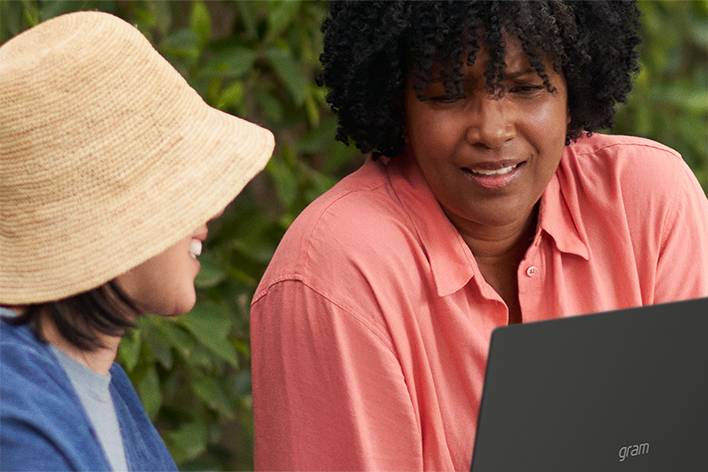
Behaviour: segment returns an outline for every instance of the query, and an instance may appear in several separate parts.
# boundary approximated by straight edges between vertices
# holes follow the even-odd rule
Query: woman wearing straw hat
[[[138,314],[153,313],[169,316],[189,311],[195,303],[194,279],[199,270],[198,257],[207,234],[206,222],[217,215],[265,165],[273,150],[273,137],[267,130],[209,107],[134,27],[111,15],[97,12],[80,12],[54,18],[19,35],[0,47],[0,304],[3,316],[0,325],[0,470],[168,470],[176,467],[158,434],[149,421],[124,371],[114,362],[120,339]]]

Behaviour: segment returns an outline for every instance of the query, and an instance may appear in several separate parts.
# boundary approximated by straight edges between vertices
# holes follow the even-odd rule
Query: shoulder
[[[680,154],[675,150],[661,143],[645,138],[633,136],[619,135],[611,135],[599,133],[595,133],[590,136],[581,137],[578,141],[568,146],[574,154],[581,155],[605,154],[642,153],[645,155],[671,155],[680,159]]]
[[[2,424],[0,431],[0,441],[7,450],[3,452],[2,468],[12,470],[16,467],[43,470],[54,468],[82,468],[103,466],[102,453],[92,436],[79,402],[61,367],[46,346],[38,340],[27,326],[12,326],[0,320],[0,399],[0,417]],[[8,447],[19,443],[22,447]]]
[[[594,134],[568,146],[561,162],[561,170],[572,176],[580,183],[590,183],[604,187],[615,185],[620,185],[627,190],[660,192],[673,188],[678,183],[687,183],[693,175],[679,153],[671,148],[655,141],[637,137]],[[648,183],[652,187],[645,187]]]
[[[396,249],[410,244],[415,237],[409,218],[401,206],[391,187],[385,171],[376,162],[369,162],[360,169],[344,179],[309,205],[290,226],[274,255],[255,295],[255,301],[273,284],[283,280],[301,280],[309,285],[318,285],[319,281],[331,286],[330,281],[345,278],[351,270],[360,273],[373,264],[381,267],[386,260],[401,256]]]
[[[28,326],[14,326],[0,320],[0,367],[3,379],[1,389],[6,390],[29,389],[37,389],[36,394],[41,396],[62,395],[67,395],[68,380],[65,382],[61,373],[61,368],[45,344],[38,339]]]
[[[668,211],[682,200],[700,200],[705,198],[696,177],[678,152],[660,143],[645,138],[596,134],[590,137],[586,137],[567,147],[559,167],[558,175],[562,190],[580,203],[605,200],[623,204],[625,208],[634,207],[638,210]]]
[[[690,226],[697,233],[708,231],[708,201],[696,177],[678,152],[662,144],[643,138],[595,134],[591,137],[582,139],[567,148],[556,175],[560,184],[560,190],[577,226],[585,227],[589,232],[601,232],[611,228],[616,233],[628,235],[636,252],[662,247],[666,239],[676,225]],[[657,255],[647,253],[643,257],[651,259]],[[603,241],[602,236],[595,241]]]

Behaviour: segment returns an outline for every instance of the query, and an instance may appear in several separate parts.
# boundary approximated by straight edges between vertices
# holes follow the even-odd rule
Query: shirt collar
[[[585,260],[590,259],[587,241],[587,235],[580,214],[580,205],[577,197],[578,193],[570,190],[575,187],[572,182],[565,178],[565,173],[561,164],[547,186],[541,198],[539,213],[539,227],[551,236],[558,250],[565,253],[577,255]],[[565,186],[560,184],[561,180],[565,182]]]
[[[7,308],[0,306],[0,316],[13,318],[17,316],[18,316],[16,312]]]
[[[478,266],[469,248],[459,233],[446,216],[422,175],[417,165],[413,162],[406,162],[404,155],[390,160],[387,170],[392,187],[414,226],[429,262],[438,295],[442,297],[455,292],[464,287],[478,271]]]
[[[469,248],[458,231],[447,218],[417,166],[414,162],[407,162],[404,155],[390,160],[387,166],[387,171],[393,190],[407,213],[417,233],[430,264],[438,296],[443,297],[456,292],[466,285],[479,271],[476,261]],[[574,218],[561,192],[557,172],[552,178],[541,199],[539,214],[539,228],[550,235],[561,252],[574,254],[588,260],[589,256],[586,241],[586,235],[579,218]],[[481,291],[489,290],[488,284],[478,284]],[[491,299],[492,294],[482,293]]]

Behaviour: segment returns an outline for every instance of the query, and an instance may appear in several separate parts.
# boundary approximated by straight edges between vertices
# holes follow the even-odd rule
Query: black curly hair
[[[337,139],[348,145],[351,140],[362,152],[395,157],[403,148],[405,127],[403,98],[406,79],[411,75],[418,99],[422,99],[422,91],[430,82],[434,64],[441,65],[440,77],[448,94],[461,95],[463,56],[472,65],[481,46],[488,50],[489,59],[485,72],[486,87],[491,94],[499,91],[504,72],[504,33],[518,38],[531,66],[543,81],[547,90],[553,91],[543,65],[543,59],[548,58],[556,71],[562,73],[567,83],[570,123],[567,130],[566,145],[584,133],[612,126],[615,103],[624,101],[631,89],[633,75],[638,70],[639,12],[634,1],[470,1],[418,1],[332,2],[328,16],[323,23],[324,51],[320,57],[323,68],[317,82],[329,88],[327,100],[338,117]]]

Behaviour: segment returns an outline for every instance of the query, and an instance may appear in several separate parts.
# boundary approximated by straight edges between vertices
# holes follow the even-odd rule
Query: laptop
[[[471,468],[471,472],[500,472],[513,471],[536,472],[610,472],[614,471],[669,472],[708,472],[708,298],[498,328],[492,336]]]

